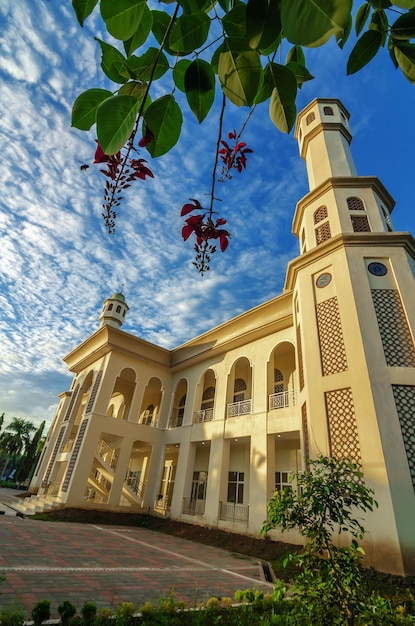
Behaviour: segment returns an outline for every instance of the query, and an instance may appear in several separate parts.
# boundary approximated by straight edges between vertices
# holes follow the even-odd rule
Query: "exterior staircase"
[[[62,508],[63,504],[57,501],[53,496],[47,495],[32,495],[32,496],[13,503],[12,508],[22,515],[32,515],[36,513],[40,513],[46,511],[50,511],[54,509]]]

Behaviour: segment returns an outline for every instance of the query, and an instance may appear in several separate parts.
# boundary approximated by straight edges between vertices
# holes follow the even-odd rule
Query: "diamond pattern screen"
[[[361,462],[360,446],[359,442],[352,392],[350,388],[345,388],[326,392],[325,395],[330,441],[331,455],[341,458],[347,458],[351,459],[360,466]]]
[[[415,386],[403,385],[392,385],[393,392],[398,415],[403,439],[409,467],[411,477],[414,490],[415,492]]]
[[[324,376],[348,370],[348,367],[338,305],[337,297],[333,297],[320,303],[316,306],[317,321],[320,346],[323,376]]]
[[[387,365],[397,367],[415,367],[415,353],[413,341],[407,322],[400,296],[397,290],[389,289],[372,289],[372,296]]]

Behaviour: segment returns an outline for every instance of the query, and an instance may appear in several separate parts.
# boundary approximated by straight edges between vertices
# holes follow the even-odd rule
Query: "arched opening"
[[[152,377],[148,382],[145,389],[139,415],[139,423],[142,424],[155,427],[158,425],[158,417],[159,415],[162,397],[162,384],[160,379],[156,377]]]
[[[136,384],[136,375],[134,370],[130,368],[124,368],[116,379],[106,414],[112,418],[126,420],[128,419]]]
[[[288,342],[283,342],[274,348],[268,363],[267,384],[269,400],[268,402],[269,410],[279,409],[295,405],[296,398],[295,381],[294,383],[295,373],[295,353],[294,346]]]
[[[185,379],[181,379],[177,385],[174,396],[172,412],[170,417],[169,424],[169,428],[181,427],[183,423],[185,409],[186,405],[187,387],[187,382]]]
[[[227,411],[228,418],[252,413],[252,369],[249,360],[245,357],[240,357],[234,364],[229,375],[228,379],[227,400],[228,398]]]

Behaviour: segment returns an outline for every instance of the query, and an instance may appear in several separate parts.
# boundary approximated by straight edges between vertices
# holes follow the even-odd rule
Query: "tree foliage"
[[[290,560],[300,568],[301,572],[294,582],[294,596],[299,599],[297,619],[298,624],[318,623],[324,625],[343,624],[354,625],[356,616],[366,609],[366,590],[360,560],[365,553],[355,540],[363,538],[365,531],[363,524],[357,516],[377,507],[373,491],[364,484],[363,475],[355,463],[335,458],[320,457],[310,461],[310,470],[293,475],[291,479],[297,488],[290,487],[276,492],[268,504],[268,520],[264,522],[263,533],[267,534],[273,528],[280,527],[282,531],[296,528],[305,539],[303,552],[291,556]],[[335,546],[335,536],[346,533],[353,538],[350,545],[342,547]]]
[[[176,0],[162,0],[165,9],[155,8],[145,0],[72,0],[74,11],[81,27],[94,10],[99,10],[110,41],[96,40],[101,49],[101,67],[104,74],[113,84],[110,90],[91,87],[75,100],[72,112],[72,125],[81,130],[88,130],[95,125],[97,137],[105,154],[111,156],[123,151],[114,184],[122,186],[124,171],[132,151],[144,146],[152,157],[161,157],[175,146],[180,137],[186,105],[200,124],[210,115],[217,91],[222,90],[223,100],[213,164],[211,199],[203,242],[207,249],[214,211],[217,152],[222,130],[222,117],[226,103],[250,109],[268,105],[270,119],[281,132],[289,133],[295,123],[297,94],[302,85],[313,78],[307,67],[305,49],[324,46],[333,36],[341,49],[345,47],[353,26],[358,38],[348,57],[347,73],[352,74],[364,68],[382,48],[387,48],[392,62],[410,82],[415,82],[415,0],[369,0],[353,12],[353,0]],[[116,214],[113,206],[119,206],[116,193],[104,202],[104,216],[111,216],[109,232],[113,232]],[[184,92],[187,101],[177,98],[177,92]],[[203,264],[197,268],[203,272],[207,264]],[[137,146],[137,134],[143,138]]]

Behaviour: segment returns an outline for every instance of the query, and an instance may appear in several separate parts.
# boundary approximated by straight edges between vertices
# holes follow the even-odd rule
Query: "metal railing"
[[[241,504],[220,502],[220,519],[228,521],[248,523],[249,515],[249,506]]]
[[[201,423],[214,420],[213,419],[214,409],[212,406],[211,408],[203,409],[204,410],[195,411],[193,415],[193,423]]]
[[[119,449],[114,449],[107,444],[104,440],[99,440],[95,453],[110,467],[114,469],[117,464],[119,453]]]
[[[204,515],[205,509],[205,500],[197,500],[189,498],[183,498],[183,502],[182,513],[192,515]]]
[[[252,411],[252,399],[242,401],[228,404],[227,407],[227,418],[232,417],[250,414]]]
[[[136,476],[129,476],[129,473],[127,472],[126,478],[124,483],[131,492],[140,497],[143,495],[144,489],[144,483]]]
[[[68,452],[72,450],[74,443],[75,440],[73,439],[69,439],[63,443],[61,447],[60,452]]]
[[[284,408],[290,406],[295,406],[296,402],[296,397],[297,393],[294,389],[285,391],[269,395],[269,410]]]
[[[56,496],[58,494],[61,484],[60,482],[49,482],[45,488],[44,491],[44,495]]]
[[[150,413],[147,411],[145,411],[140,419],[139,423],[143,425],[147,425],[153,427],[157,427],[158,423],[158,415],[155,413]]]
[[[97,468],[92,468],[92,469],[89,475],[92,480],[101,487],[104,491],[109,492],[112,486],[111,482],[107,479],[105,477]]]

